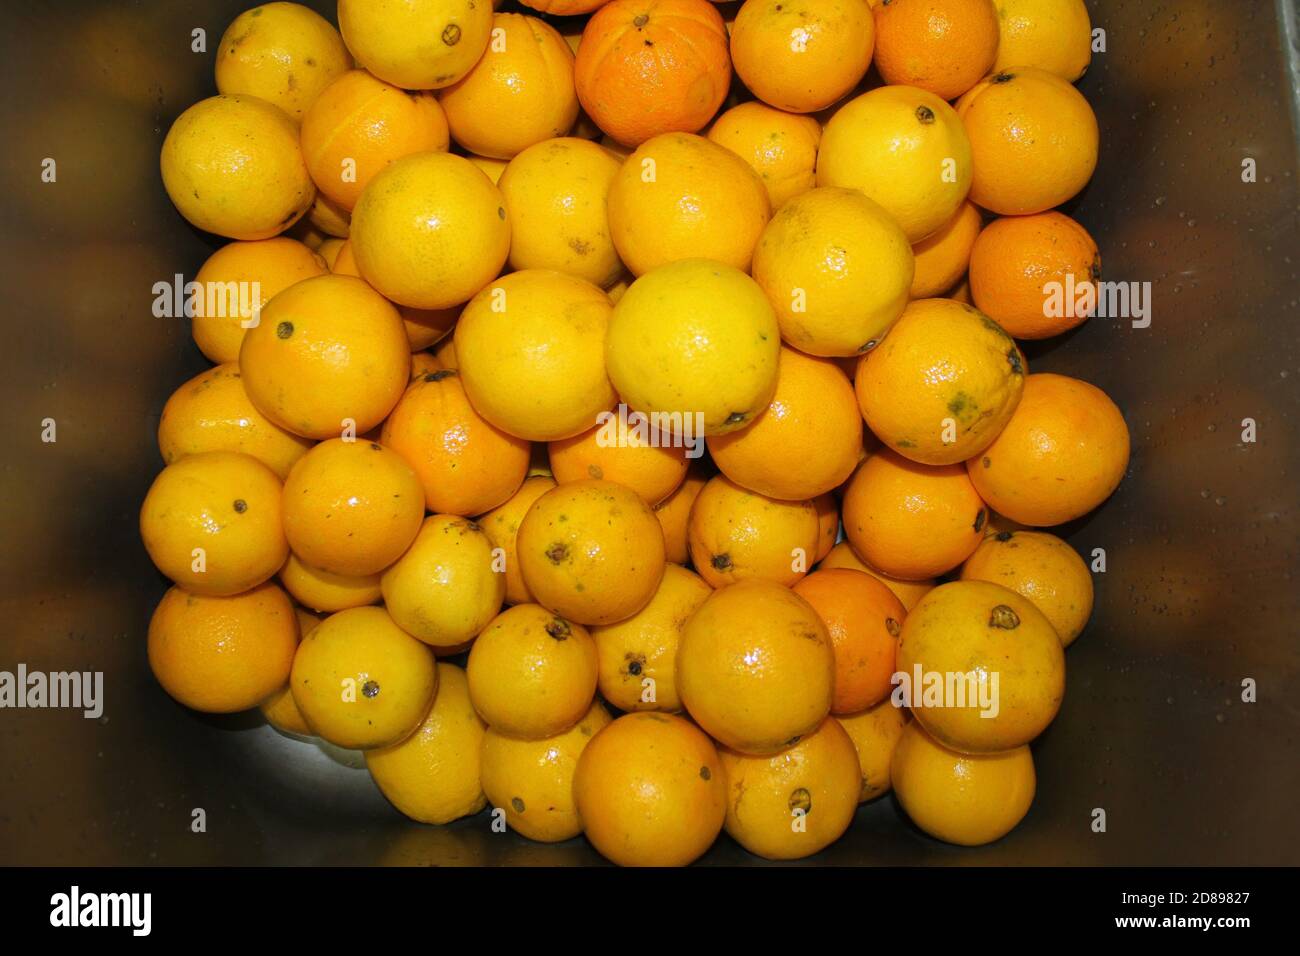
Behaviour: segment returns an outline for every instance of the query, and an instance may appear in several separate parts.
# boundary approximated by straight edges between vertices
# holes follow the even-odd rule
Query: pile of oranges
[[[375,784],[404,815],[435,825],[478,813],[539,842],[585,837],[617,864],[688,864],[724,830],[751,852],[774,860],[807,857],[841,837],[861,804],[892,790],[916,826],[942,840],[971,846],[1001,838],[1026,815],[1036,788],[1029,743],[1056,717],[1065,689],[1064,649],[1083,631],[1094,597],[1088,567],[1050,528],[1083,516],[1113,493],[1128,466],[1129,436],[1119,409],[1094,385],[1030,369],[1017,341],[1053,337],[1087,320],[1086,308],[1046,308],[1049,287],[1092,288],[1100,276],[1096,243],[1061,207],[1086,185],[1097,162],[1098,124],[1075,82],[1090,64],[1090,25],[1082,0],[534,0],[521,12],[497,12],[484,0],[338,0],[338,29],[304,6],[275,1],[231,22],[216,52],[216,95],[182,112],[162,145],[162,182],[192,225],[228,240],[198,270],[190,301],[194,342],[215,366],[179,387],[162,411],[158,440],[165,465],[144,500],[140,530],[151,559],[172,582],[148,629],[149,663],[178,702],[214,714],[258,708],[279,731],[362,751]]]

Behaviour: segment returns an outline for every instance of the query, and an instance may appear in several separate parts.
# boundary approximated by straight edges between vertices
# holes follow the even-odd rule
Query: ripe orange
[[[887,575],[869,566],[857,556],[848,540],[844,540],[834,546],[819,565],[819,569],[846,568],[861,571],[870,575],[885,585],[903,604],[908,611],[937,583],[933,579],[916,581],[905,580]]]
[[[899,687],[918,722],[943,745],[963,752],[984,753],[1007,751],[1030,742],[1046,728],[1059,709],[1065,691],[1065,661],[1060,639],[1047,618],[1026,598],[1002,586],[983,581],[963,580],[937,586],[909,613],[903,624],[897,659],[897,671],[908,676],[910,684]]]
[[[901,602],[883,583],[862,572],[849,569],[826,569],[816,571],[798,583],[792,590],[810,604],[822,619],[832,642],[836,665],[834,695],[831,710],[833,714],[851,714],[873,706],[891,693],[898,641],[907,612]]]
[[[588,479],[605,479],[631,488],[652,508],[670,495],[684,480],[688,465],[684,447],[674,442],[671,434],[657,432],[645,425],[646,419],[634,413],[627,416],[629,429],[625,440],[617,437],[618,416],[611,413],[610,419],[577,436],[549,443],[548,450],[552,473],[560,484]]]
[[[997,512],[1025,525],[1037,527],[1055,525],[1077,518],[1097,507],[1117,488],[1127,468],[1130,448],[1129,432],[1119,409],[1103,391],[1087,382],[1061,375],[1044,373],[1027,376],[1020,404],[1002,432],[983,453],[966,464],[977,493]]]
[[[603,856],[622,866],[684,866],[709,849],[723,826],[726,813],[726,779],[717,751],[709,737],[686,719],[662,713],[634,713],[616,719],[593,737],[579,757],[573,783],[574,798],[588,839]]]
[[[280,582],[287,592],[299,603],[318,612],[331,612],[375,603],[382,597],[379,574],[353,576],[337,574],[313,567],[291,552],[279,572]]]
[[[585,627],[555,615],[538,604],[521,604],[504,611],[483,629],[471,648],[467,667],[470,695],[476,709],[492,729],[504,734],[525,739],[541,739],[563,732],[581,720],[591,706],[597,684],[597,652],[593,641]]]
[[[724,747],[718,751],[727,776],[728,792],[726,831],[748,851],[768,859],[789,860],[811,856],[837,840],[850,826],[859,802],[861,779],[857,754],[850,736],[834,718],[826,718],[817,729],[773,756],[746,755]]]
[[[439,672],[431,649],[400,629],[382,607],[357,607],[334,613],[303,638],[294,657],[290,681],[295,704],[317,735],[346,750],[386,747],[404,739],[423,722],[437,693]]]
[[[645,607],[657,589],[665,566],[662,530],[649,507],[633,490],[609,481],[590,479],[559,485],[539,497],[522,520],[517,537],[518,559],[525,583],[540,604],[565,617],[584,625],[607,624],[626,619]]]
[[[891,770],[893,787],[904,810],[919,828],[942,841],[965,846],[975,846],[995,841],[1012,830],[1023,819],[1033,801],[1036,785],[1033,761],[1028,747],[1019,747],[1004,753],[977,755],[960,754],[940,745],[915,721],[908,722],[894,752]]]
[[[289,431],[308,438],[324,439],[345,433],[363,434],[382,422],[400,398],[409,380],[409,344],[396,309],[358,277],[324,274],[289,287],[264,308],[259,324],[246,333],[239,356],[241,378],[250,400],[269,420]]]
[[[966,200],[948,222],[936,232],[913,246],[915,270],[909,295],[913,299],[943,296],[965,276],[972,254],[972,248],[981,232],[982,220],[978,207]]]
[[[857,714],[835,717],[853,741],[858,757],[861,780],[859,801],[864,803],[889,792],[892,787],[891,764],[894,751],[908,721],[909,710],[894,705],[892,699],[887,698],[874,706]]]
[[[197,345],[207,358],[218,364],[237,361],[242,341],[257,312],[280,292],[299,281],[324,274],[328,271],[321,257],[301,242],[281,236],[269,239],[231,242],[221,247],[208,258],[195,276],[197,291],[190,301],[192,334]]]
[[[688,541],[692,564],[710,585],[716,587],[756,578],[791,586],[806,574],[815,559],[820,537],[820,518],[811,500],[789,501],[777,500],[742,488],[724,475],[718,475],[708,482],[693,503],[688,530]]]
[[[1067,80],[1041,70],[1018,66],[987,77],[962,96],[956,106],[969,139],[974,168],[969,197],[980,206],[1002,215],[1026,215],[1046,211],[1072,198],[1087,184],[1097,164],[1098,130],[1096,118],[1086,99]]]
[[[1077,552],[1067,543],[1054,535],[1032,531],[1003,531],[987,536],[963,566],[961,580],[984,580],[1009,588],[1031,601],[1049,620],[1057,632],[1063,646],[1069,646],[1082,631],[1090,616],[1093,603],[1093,585],[1089,569]]]
[[[624,621],[591,628],[597,648],[599,664],[598,686],[608,703],[624,711],[653,710],[673,712],[683,708],[676,687],[676,660],[681,632],[691,615],[713,591],[695,572],[668,563],[655,595],[643,609]]]
[[[670,563],[684,565],[689,561],[688,532],[690,512],[695,500],[708,481],[709,473],[700,463],[701,459],[696,459],[689,465],[685,478],[675,491],[653,508],[664,535],[666,560]]]
[[[1065,215],[1054,211],[1032,215],[999,218],[987,225],[975,241],[970,256],[970,290],[977,306],[1011,335],[1020,339],[1043,339],[1074,328],[1088,318],[1095,303],[1101,268],[1098,247],[1084,227]],[[1048,308],[1054,300],[1060,308]]]
[[[253,406],[244,389],[237,364],[229,363],[205,371],[179,387],[164,405],[158,428],[159,449],[165,463],[170,464],[187,455],[213,451],[239,452],[252,456],[273,470],[282,481],[286,477],[290,468],[310,447],[311,442],[275,426]]]
[[[271,578],[287,558],[288,548],[282,516],[280,479],[264,464],[248,455],[226,451],[212,451],[184,457],[160,471],[146,495],[140,511],[139,525],[142,540],[152,561],[164,575],[194,594],[228,596],[247,590]]]
[[[482,56],[491,32],[493,4],[466,0],[339,0],[337,14],[342,35],[358,64],[385,81],[410,90],[439,89],[454,83],[468,72]]]
[[[503,432],[482,418],[470,404],[458,372],[453,369],[438,369],[414,380],[384,423],[380,442],[402,456],[414,470],[424,488],[424,505],[430,512],[469,516],[482,514],[506,502],[523,482],[530,458],[531,443]]]
[[[961,465],[927,466],[910,461],[889,450],[881,449],[862,464],[851,480],[843,496],[844,531],[854,550],[868,563],[890,575],[909,580],[932,578],[957,566],[973,552],[981,540],[987,509]]]
[[[633,275],[641,276],[655,267],[680,260],[707,258],[748,271],[757,241],[771,214],[767,191],[757,173],[740,156],[700,135],[675,132],[656,136],[643,142],[622,165],[610,185],[608,207],[610,232],[619,255]],[[613,0],[611,7],[624,0]]]
[[[815,112],[830,106],[855,88],[871,64],[875,32],[871,9],[860,0],[808,0],[794,5],[787,0],[745,0],[731,29],[730,50],[736,73],[755,96],[778,109],[801,113]]]
[[[798,738],[815,730],[830,711],[835,677],[834,653],[824,623],[809,603],[789,589],[771,581],[751,580],[724,587],[708,596],[685,624],[677,653],[677,689],[691,717],[715,740],[742,753],[772,754],[797,742]]]
[[[459,313],[459,308],[422,309],[396,304],[412,352],[425,349],[444,340],[456,323]],[[332,270],[335,274],[362,277],[357,263],[352,240],[344,240],[336,255]]]
[[[550,138],[567,135],[576,121],[579,106],[574,87],[574,56],[558,30],[538,18],[514,13],[493,14],[492,33],[485,53],[465,76],[439,94],[454,139],[469,152],[487,157],[510,159],[527,147]]]
[[[971,306],[944,299],[924,299],[911,302],[880,345],[863,357],[854,384],[863,417],[881,442],[904,457],[924,464],[945,465],[961,463],[988,447],[1009,420],[1020,399],[1027,370],[1023,353],[1001,328]]]
[[[617,141],[634,147],[666,131],[694,132],[705,126],[719,108],[728,91],[731,75],[727,34],[720,14],[705,0],[613,0],[600,8],[591,18],[583,32],[575,63],[577,93],[583,108],[596,124]]]
[[[443,110],[432,93],[399,89],[364,70],[351,70],[339,77],[319,95],[303,118],[301,139],[304,158],[321,193],[340,208],[351,213],[367,184],[388,164],[407,155],[428,151],[447,151],[449,144],[448,122]]]
[[[507,501],[480,517],[478,521],[496,549],[500,549],[505,565],[505,601],[509,604],[529,603],[536,601],[524,581],[517,556],[517,537],[520,524],[532,504],[547,491],[556,486],[555,480],[547,475],[535,475],[526,478],[515,493]]]
[[[153,614],[148,631],[148,660],[155,677],[170,696],[191,709],[212,713],[232,713],[255,707],[286,683],[299,636],[292,604],[281,589],[267,582],[234,596],[220,597],[194,594],[177,587],[169,588]]]
[[[789,200],[815,186],[816,155],[821,138],[821,127],[815,118],[782,111],[758,102],[750,101],[733,107],[719,116],[708,129],[707,138],[741,156],[757,173],[766,188],[772,209],[777,210]]]
[[[999,26],[997,13],[991,0],[883,0],[874,7],[876,34],[875,62],[886,84],[906,84],[927,90],[946,100],[956,99],[976,84],[993,66],[998,47]]]
[[[1000,39],[993,71],[1001,71],[1015,67],[1032,67],[1045,70],[1073,83],[1079,80],[1087,70],[1091,59],[1092,28],[1084,0],[993,0],[998,13]]]
[[[375,442],[334,439],[318,444],[293,467],[284,485],[284,526],[290,545],[305,563],[336,574],[358,576],[375,574],[393,564],[414,540],[424,518],[424,496],[418,477],[401,456]]]
[[[743,488],[774,498],[797,501],[815,498],[843,484],[864,455],[859,411],[850,383],[835,363],[782,347],[776,391],[768,408],[742,429],[706,439],[713,460],[726,477]]]

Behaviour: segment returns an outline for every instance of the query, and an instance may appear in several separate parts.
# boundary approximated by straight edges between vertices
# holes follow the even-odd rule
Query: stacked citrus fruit
[[[408,817],[439,825],[480,811],[539,842],[585,836],[618,864],[685,864],[705,852],[723,829],[752,853],[781,860],[811,855],[842,836],[860,804],[890,791],[919,828],[953,844],[982,844],[1007,834],[1028,811],[1036,786],[1029,744],[1056,715],[1065,691],[1064,649],[1083,629],[1093,604],[1089,569],[1051,528],[1086,514],[1113,493],[1128,465],[1128,433],[1118,408],[1092,384],[1030,369],[1017,341],[1057,335],[1087,319],[1086,308],[1046,308],[1051,282],[1082,290],[1100,277],[1096,243],[1059,208],[1086,185],[1097,160],[1097,121],[1073,84],[1089,63],[1089,22],[1081,0],[760,0],[715,7],[704,0],[532,0],[518,13],[467,0],[339,0],[339,29],[302,5],[269,2],[236,18],[217,49],[217,94],[177,118],[162,147],[162,181],[182,216],[225,240],[198,272],[191,302],[193,338],[214,367],[180,386],[163,409],[158,438],[165,466],[143,501],[141,536],[156,566],[173,582],[148,629],[149,660],[164,689],[187,707],[218,714],[258,707],[278,730],[360,750],[379,789]]]

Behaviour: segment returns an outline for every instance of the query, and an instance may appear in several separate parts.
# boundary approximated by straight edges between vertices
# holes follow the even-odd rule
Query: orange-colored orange
[[[942,296],[965,276],[972,255],[972,248],[981,232],[982,218],[978,207],[966,200],[949,222],[936,232],[913,245],[915,270],[909,295],[913,299]]]
[[[876,34],[875,63],[886,83],[916,86],[934,93],[946,100],[955,99],[975,85],[993,66],[997,51],[999,35],[998,18],[991,0],[883,0],[874,7]]]
[[[707,483],[692,506],[688,532],[688,539],[692,565],[714,588],[757,577],[790,587],[807,573],[818,549],[820,533],[820,520],[812,500],[782,501],[748,490],[719,474]]]
[[[630,487],[652,508],[669,496],[684,480],[688,465],[685,448],[670,435],[653,430],[644,416],[633,413],[626,416],[627,430],[623,432],[618,414],[609,413],[609,418],[578,436],[549,443],[549,458],[553,476],[561,484],[588,479],[604,479]]]
[[[836,667],[831,713],[852,714],[872,706],[890,695],[899,638],[906,611],[900,600],[881,582],[865,573],[849,569],[817,570],[794,586],[794,592],[805,599],[818,613],[826,627],[834,651]]]
[[[911,461],[883,448],[865,461],[848,485],[842,502],[845,533],[855,550],[866,562],[893,576],[911,580],[929,579],[956,567],[973,552],[980,542],[988,511],[962,465],[927,466]]]
[[[578,96],[584,110],[602,130],[620,143],[635,146],[666,131],[695,132],[708,124],[728,93],[731,75],[727,33],[721,16],[707,0],[611,0],[594,14],[584,30],[575,63]]]
[[[441,309],[424,309],[393,303],[400,315],[412,352],[420,351],[448,338],[448,334],[456,323],[460,310],[456,307]],[[331,270],[334,274],[361,277],[352,242],[346,239],[335,254],[335,260]]]
[[[880,572],[864,562],[853,550],[849,540],[844,540],[835,545],[819,564],[818,569],[846,568],[861,571],[870,575],[885,585],[901,601],[905,608],[910,611],[928,591],[934,587],[936,582],[932,579],[913,581],[900,579]]]
[[[689,560],[688,531],[690,512],[695,500],[709,479],[711,473],[700,463],[701,459],[694,459],[689,466],[685,478],[675,491],[654,507],[654,512],[659,521],[664,535],[667,562],[684,565]]]
[[[436,513],[475,516],[493,509],[510,498],[523,482],[530,458],[531,443],[501,431],[482,419],[470,404],[456,369],[439,369],[413,381],[384,424],[380,442],[400,454],[415,471],[423,485],[426,509]]]
[[[531,475],[525,479],[514,494],[506,501],[479,518],[479,523],[495,548],[499,548],[504,556],[506,585],[505,602],[510,604],[534,603],[535,599],[524,580],[517,557],[517,539],[519,526],[530,507],[541,496],[556,486],[555,480],[548,475]]]
[[[1000,435],[982,454],[966,463],[977,493],[999,513],[1031,527],[1052,526],[1080,517],[1101,504],[1118,486],[1127,468],[1130,449],[1129,433],[1121,411],[1102,390],[1086,382],[1061,375],[1046,373],[1027,376],[1020,404]]]
[[[1004,217],[991,222],[977,237],[970,252],[970,289],[977,307],[1018,339],[1044,339],[1080,325],[1094,312],[1101,269],[1098,247],[1086,230],[1076,221],[1056,211],[1027,216]]]

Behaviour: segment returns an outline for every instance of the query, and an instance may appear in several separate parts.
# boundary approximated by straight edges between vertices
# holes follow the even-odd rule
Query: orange
[[[531,505],[547,491],[556,486],[555,480],[549,476],[539,475],[526,478],[517,490],[508,500],[479,518],[479,523],[491,541],[494,549],[498,549],[505,566],[505,603],[512,604],[530,603],[535,600],[524,581],[517,557],[517,537],[520,524]]]
[[[826,569],[814,572],[796,585],[793,590],[813,607],[825,625],[834,650],[836,666],[834,693],[831,710],[835,714],[852,714],[872,706],[890,695],[899,635],[907,613],[901,602],[883,583],[862,572],[849,569]]]
[[[835,545],[819,565],[819,569],[846,568],[865,572],[884,584],[903,604],[906,610],[910,610],[936,583],[933,579],[914,581],[901,579],[887,575],[869,566],[855,554],[848,540],[844,540]]]
[[[166,592],[151,618],[148,633],[148,661],[156,678],[170,696],[191,709],[212,713],[232,713],[255,707],[285,684],[293,660],[298,631],[292,605],[282,590],[268,582],[234,596],[219,597],[194,594],[174,586]]]
[[[297,125],[278,107],[252,95],[222,95],[199,101],[184,111],[173,123],[163,143],[160,162],[164,187],[178,210],[194,227],[233,239],[254,240],[274,237],[298,221],[311,205],[316,193],[299,146]]]
[[[465,672],[454,665],[438,662],[438,692],[423,722],[404,740],[386,747],[365,751],[366,766],[380,791],[404,815],[420,823],[443,824],[479,812],[487,803],[480,780],[480,752],[486,728],[471,704]]]
[[[549,443],[549,459],[553,475],[560,484],[592,478],[613,481],[632,489],[652,508],[670,495],[684,480],[688,465],[686,450],[671,434],[649,428],[646,417],[636,413],[621,416],[608,412],[608,417],[592,429],[577,436]]]
[[[999,218],[987,225],[975,241],[970,258],[971,293],[977,306],[1018,339],[1044,339],[1078,326],[1090,316],[1095,306],[1101,266],[1097,244],[1082,226],[1066,215],[1053,211],[1034,215]]]
[[[1050,622],[1028,599],[1002,586],[983,581],[963,580],[937,586],[909,613],[903,624],[896,669],[909,678],[896,691],[923,727],[943,745],[967,753],[1004,752],[1031,742],[1049,725],[1059,709],[1065,690],[1065,662],[1061,641]]]
[[[538,604],[521,604],[502,612],[483,630],[471,648],[467,666],[470,696],[477,711],[493,730],[513,737],[537,739],[553,736],[574,726],[590,710],[597,684],[597,652],[590,634],[580,625],[556,616]]]
[[[556,16],[570,16],[588,13],[597,9],[604,4],[607,0],[531,0],[523,5],[540,12]],[[570,36],[566,34],[566,39],[575,50],[578,42],[578,36]]]
[[[818,496],[814,499],[813,503],[819,517],[819,542],[815,555],[815,561],[819,562],[828,556],[833,549],[839,532],[839,512],[838,501],[833,493],[829,492]]]
[[[247,10],[234,19],[223,34],[217,48],[215,73],[217,89],[222,93],[245,94],[259,97],[279,107],[296,120],[300,120],[307,109],[329,83],[352,66],[352,60],[337,30],[324,17],[298,3],[270,2]]]
[[[731,748],[749,754],[773,754],[816,729],[831,710],[836,667],[833,649],[824,624],[810,604],[789,589],[771,581],[747,580],[716,590],[692,615],[682,632],[677,656],[677,689],[688,712],[712,738]]]
[[[645,607],[657,590],[665,566],[662,530],[649,507],[633,490],[609,481],[590,479],[559,485],[537,498],[520,525],[516,545],[524,582],[540,604],[560,615],[585,625],[607,624],[626,619]]]
[[[746,0],[737,14],[730,32],[730,51],[736,73],[755,96],[778,109],[801,113],[817,112],[831,105],[852,91],[865,74],[872,59],[875,32],[871,9],[861,0],[807,0],[795,5],[786,0]]]
[[[704,137],[688,133],[664,133],[643,142],[622,165],[611,183],[608,198],[609,228],[619,256],[633,274],[639,276],[664,263],[704,257],[748,271],[756,243],[771,214],[767,191],[758,174],[738,155]],[[611,7],[625,0],[612,0]]]
[[[772,209],[777,211],[785,202],[814,187],[817,150],[821,139],[821,127],[815,118],[782,111],[752,100],[738,105],[721,114],[708,129],[707,138],[741,156],[759,176],[765,186]]]
[[[348,70],[321,93],[303,118],[301,138],[303,154],[314,181],[324,196],[347,212],[351,212],[368,183],[388,164],[405,156],[426,151],[447,151],[449,144],[448,121],[441,106],[432,93],[406,91],[383,81],[364,70]]]
[[[492,543],[476,522],[453,515],[433,515],[427,518],[409,549],[383,573],[382,588],[386,610],[403,630],[444,653],[469,643],[501,611],[505,588],[504,576],[494,561]]]
[[[406,156],[389,164],[372,179],[354,209],[350,236],[360,275],[386,297],[398,303],[422,309],[443,309],[464,303],[500,273],[509,251],[510,231],[501,192],[485,174],[465,158],[442,152],[425,152]]]
[[[997,10],[1000,36],[997,55],[993,69],[999,71],[1014,67],[1033,67],[1052,73],[1070,82],[1077,82],[1088,69],[1091,57],[1092,28],[1084,0],[993,0]]]
[[[780,345],[777,319],[761,288],[739,269],[710,259],[686,259],[662,265],[634,281],[612,312],[604,352],[610,380],[630,409],[647,414],[651,424],[698,443],[700,436],[738,430],[767,407],[776,387]]]
[[[582,107],[596,124],[617,141],[634,147],[666,131],[694,132],[704,127],[720,107],[728,91],[731,75],[727,35],[721,16],[707,0],[614,0],[602,6],[591,18],[583,32],[575,63],[577,91]]]
[[[498,184],[508,164],[506,160],[484,157],[470,154],[465,157],[474,165],[484,172],[494,183]]]
[[[697,497],[691,509],[688,537],[692,565],[715,588],[756,577],[790,587],[806,574],[815,558],[820,538],[820,520],[812,500],[782,501],[746,490],[722,474],[711,479]]]
[[[906,84],[927,90],[946,100],[956,99],[976,84],[993,66],[998,46],[999,32],[998,15],[991,0],[885,0],[875,5],[876,46],[875,63],[886,84]]]
[[[684,866],[699,857],[710,847],[721,830],[726,816],[726,779],[716,748],[704,733],[684,718],[658,713],[634,713],[616,719],[593,737],[579,757],[573,783],[574,798],[588,839],[600,854],[622,866]]]
[[[384,423],[381,442],[402,456],[413,468],[423,486],[425,507],[431,512],[469,516],[482,514],[504,503],[516,492],[525,477],[531,450],[529,442],[506,434],[484,420],[469,402],[456,369],[439,369],[415,379]]]
[[[923,464],[944,465],[960,463],[984,450],[995,439],[1012,415],[1022,393],[1027,369],[1024,356],[1011,338],[995,323],[969,305],[942,299],[924,299],[911,302],[882,343],[862,358],[854,385],[864,419],[881,442],[905,457]]]
[[[959,208],[952,218],[936,232],[913,246],[915,270],[909,295],[913,299],[918,299],[942,296],[962,279],[966,272],[972,255],[972,249],[981,230],[982,220],[979,208],[967,200]]]
[[[517,270],[540,268],[563,272],[605,288],[615,283],[624,270],[610,235],[607,211],[607,197],[611,183],[620,166],[619,160],[597,144],[573,137],[561,137],[529,146],[513,158],[499,180],[511,227],[510,265]]]
[[[331,237],[326,239],[317,247],[316,252],[325,262],[332,273],[334,265],[337,260],[340,249],[344,246],[346,239],[337,237]]]
[[[579,435],[597,422],[597,416],[613,407],[618,399],[605,371],[604,348],[612,307],[603,291],[582,279],[549,270],[527,270],[506,275],[480,292],[464,309],[456,329],[454,347],[462,385],[478,414],[501,430],[525,440],[552,441]]]
[[[1117,488],[1128,466],[1130,443],[1128,430],[1120,410],[1102,390],[1084,381],[1060,375],[1044,373],[1028,376],[1020,405],[998,438],[979,456],[966,464],[977,492],[995,511],[1027,526],[1054,526],[1084,515],[1102,503]]]
[[[672,494],[654,506],[654,513],[660,524],[664,536],[666,558],[669,563],[684,565],[689,561],[688,530],[690,512],[695,500],[708,481],[708,472],[695,459],[689,466],[684,480]]]
[[[828,360],[811,357],[788,348],[782,348],[776,390],[770,406],[742,429],[707,438],[712,459],[727,478],[742,487],[773,498],[798,501],[816,498],[846,481],[863,456],[861,421],[851,385],[841,370]]]
[[[420,309],[404,305],[396,305],[412,352],[425,349],[443,340],[455,325],[459,312],[458,308]],[[335,274],[361,277],[352,242],[345,239],[337,254],[332,270]]]
[[[836,718],[853,741],[858,757],[861,780],[859,802],[865,803],[889,792],[892,787],[891,762],[894,751],[908,721],[909,712],[904,708],[896,707],[891,699],[887,698],[871,708],[856,714],[840,716]]]
[[[289,554],[281,506],[281,482],[267,466],[249,455],[227,451],[213,451],[186,456],[163,469],[149,488],[140,511],[140,533],[149,556],[162,573],[188,591],[201,595],[226,596],[245,591],[271,578]]]
[[[391,565],[415,539],[424,516],[423,492],[415,473],[399,454],[374,442],[334,439],[318,444],[294,466],[284,486],[284,526],[291,547],[304,563],[336,574],[356,576],[373,575]]]
[[[333,573],[312,567],[292,552],[279,572],[280,582],[287,592],[299,603],[318,612],[332,612],[376,603],[382,595],[379,574],[353,576]]]
[[[283,481],[293,463],[307,451],[311,442],[275,426],[253,406],[244,390],[237,364],[228,363],[199,374],[178,388],[164,405],[158,428],[158,442],[163,461],[170,464],[185,456],[210,451],[243,452],[262,462]]]
[[[1088,183],[1097,164],[1098,130],[1096,118],[1086,99],[1067,80],[1041,70],[1018,66],[990,75],[962,96],[956,106],[969,138],[975,172],[970,189],[970,200],[999,215],[1025,215],[1046,211],[1072,198]]]
[[[289,287],[264,308],[260,323],[248,331],[241,347],[239,363],[243,384],[251,401],[272,423],[303,437],[323,439],[348,431],[361,435],[382,422],[400,398],[409,380],[409,346],[397,310],[357,277],[324,274]]]
[[[1088,566],[1070,545],[1054,535],[1032,531],[1002,531],[986,537],[962,568],[961,579],[989,581],[1011,589],[1032,602],[1052,624],[1064,646],[1069,646],[1081,633],[1090,616],[1093,603],[1093,585]]]
[[[280,292],[301,280],[325,274],[328,270],[322,258],[302,243],[286,237],[225,244],[208,258],[195,276],[196,290],[190,301],[192,334],[197,345],[207,358],[218,364],[236,361],[243,338],[264,305]]]
[[[468,0],[339,0],[337,14],[342,35],[358,64],[385,81],[410,90],[438,89],[448,86],[467,74],[484,53],[491,32],[493,4]]]
[[[967,847],[990,843],[1009,833],[1024,817],[1032,803],[1037,783],[1029,747],[1019,747],[1005,753],[978,755],[960,754],[944,747],[926,734],[917,721],[908,722],[895,749],[891,770],[894,789],[905,812],[920,829],[943,841]]]
[[[682,630],[690,616],[713,591],[708,584],[693,571],[668,563],[655,595],[643,609],[626,620],[614,624],[593,627],[591,632],[597,648],[599,666],[598,685],[601,693],[610,704],[623,711],[652,710],[674,712],[683,708],[675,685],[676,658]]]
[[[431,350],[422,350],[411,353],[411,380],[413,381],[441,368],[440,362]]]
[[[573,127],[579,109],[574,84],[574,56],[558,30],[538,18],[514,13],[493,15],[491,38],[484,54],[465,76],[439,94],[454,139],[469,152],[487,157],[509,159],[535,143],[567,134]]]
[[[547,843],[559,842],[573,838],[582,832],[582,822],[574,802],[573,779],[580,756],[594,735],[613,721],[605,707],[596,699],[582,719],[572,727],[556,735],[538,740],[521,740],[489,728],[484,737],[481,749],[481,777],[483,790],[494,810],[501,810],[509,827],[529,839]]]
[[[259,704],[259,709],[267,723],[282,733],[305,738],[313,738],[314,734],[294,702],[289,682],[287,677],[285,683],[274,693]],[[315,614],[300,607],[294,607],[299,638],[307,635],[324,619],[322,615]]]
[[[786,203],[764,230],[754,254],[753,275],[775,308],[784,341],[803,352],[824,356],[851,356],[872,348],[903,311],[915,268],[908,238],[883,207],[856,189],[824,187],[811,190]]]
[[[792,860],[811,856],[837,840],[852,823],[861,790],[861,777],[854,743],[838,721],[827,717],[817,729],[786,749],[772,756],[750,756],[723,747],[719,753],[727,777],[728,799],[725,831],[750,852],[772,860]]]
[[[867,563],[891,576],[916,581],[934,577],[956,567],[978,547],[988,510],[961,465],[925,466],[911,461],[883,448],[863,462],[845,490],[842,508],[845,534],[854,549]]]
[[[307,215],[308,223],[326,237],[316,248],[319,254],[326,258],[325,247],[334,239],[346,238],[350,231],[350,212],[328,199],[318,191],[317,195]]]
[[[294,657],[290,682],[294,700],[316,734],[334,745],[348,749],[370,749],[390,746],[411,734],[425,720],[438,689],[439,672],[431,649],[401,630],[381,607],[357,607],[334,613],[303,638]]]
[[[957,212],[971,188],[973,169],[971,142],[956,111],[937,95],[913,86],[884,86],[862,94],[844,104],[824,126],[817,170],[817,185],[858,189],[882,206],[895,220],[913,244],[941,229]]]

